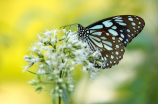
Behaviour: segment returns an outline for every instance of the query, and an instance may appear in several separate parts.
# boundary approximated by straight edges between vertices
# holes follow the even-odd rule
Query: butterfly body
[[[119,63],[119,62],[123,57],[125,50],[124,48],[130,43],[132,39],[138,35],[142,30],[145,24],[144,20],[141,18],[137,16],[131,15],[119,15],[121,16],[116,16],[107,18],[94,23],[86,27],[81,26],[83,25],[78,24],[78,34],[81,39],[86,42],[87,42],[91,50],[94,51],[98,50],[100,51],[102,56],[100,58],[102,61],[103,65],[100,66],[100,65],[95,64],[95,67],[98,68],[109,68]]]

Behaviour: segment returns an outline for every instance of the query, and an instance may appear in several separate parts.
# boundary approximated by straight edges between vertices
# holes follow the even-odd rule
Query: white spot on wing
[[[112,26],[112,29],[116,29],[117,27],[116,26]]]
[[[127,28],[127,32],[130,32],[129,28],[128,30]]]
[[[106,40],[108,38],[102,37],[100,37],[101,39]]]
[[[107,41],[101,41],[104,43],[110,46],[112,46],[112,43]]]
[[[120,34],[123,39],[124,37],[124,35],[122,34]]]
[[[100,41],[100,39],[91,35],[89,37],[90,39],[94,39],[98,41]]]
[[[133,18],[129,17],[131,18],[128,18],[129,21],[133,21]]]
[[[111,29],[108,29],[108,30],[112,35],[117,36],[118,34],[115,30]]]
[[[105,56],[104,58],[105,62],[107,59]]]
[[[119,53],[118,51],[115,52],[117,56]]]
[[[111,55],[111,59],[115,58],[113,57],[115,56]]]
[[[124,40],[120,37],[118,38],[122,41]]]
[[[122,17],[117,16],[112,19],[122,19]]]
[[[90,28],[91,29],[100,29],[104,27],[101,25],[96,25]]]
[[[108,50],[114,50],[112,48],[104,44],[104,47]]]
[[[98,42],[97,41],[100,41],[100,39],[96,37],[93,36],[89,36],[90,39],[91,39],[92,42],[91,42],[91,45],[93,45],[93,47],[95,47],[94,44],[97,45],[97,46],[102,48],[103,46],[102,43]],[[97,41],[96,41],[97,40]],[[93,42],[93,43],[92,43]]]
[[[107,36],[109,36],[109,33],[106,33]]]
[[[113,21],[119,22],[123,22],[123,20],[117,19],[116,19]]]
[[[134,22],[130,23],[134,26],[136,25]]]
[[[119,25],[126,26],[128,24],[119,22],[118,21]]]
[[[90,30],[90,33],[92,33],[96,30]]]
[[[113,23],[109,21],[112,21],[110,20],[106,20],[108,21],[104,21],[103,23],[105,27],[109,27],[113,25]]]
[[[129,35],[128,33],[128,37],[132,37]]]
[[[116,45],[116,48],[119,48],[119,45]]]
[[[95,44],[99,47],[103,48],[101,47],[103,47],[102,43],[100,43],[96,42]]]
[[[93,34],[100,36],[102,33],[103,32],[94,32]]]

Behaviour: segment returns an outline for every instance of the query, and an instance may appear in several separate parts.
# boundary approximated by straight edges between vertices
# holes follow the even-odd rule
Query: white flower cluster
[[[56,96],[62,96],[63,89],[70,92],[74,90],[74,82],[71,73],[74,69],[74,67],[78,65],[82,65],[83,66],[82,71],[90,74],[90,79],[94,79],[99,73],[99,69],[95,68],[93,63],[97,63],[98,64],[102,62],[97,58],[101,55],[99,51],[93,52],[90,49],[87,44],[87,43],[81,41],[78,36],[76,31],[74,32],[63,30],[64,36],[58,39],[57,37],[57,33],[61,31],[57,30],[52,30],[50,31],[46,30],[42,37],[38,34],[39,41],[32,45],[32,46],[29,50],[34,53],[28,56],[24,56],[24,60],[30,64],[24,68],[24,71],[28,71],[32,73],[37,75],[37,81],[33,80],[28,82],[33,85],[36,89],[37,91],[41,91],[44,85],[47,84],[53,84],[54,86],[55,87],[51,89],[51,94],[53,94]],[[37,72],[33,72],[28,69],[35,63],[38,63],[39,67]],[[37,86],[40,85],[43,84],[42,86]]]

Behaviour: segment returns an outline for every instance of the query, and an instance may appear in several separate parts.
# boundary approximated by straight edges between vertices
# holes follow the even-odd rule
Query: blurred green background
[[[81,78],[80,70],[76,71],[77,74],[75,78],[77,81],[76,87],[76,91],[72,95],[73,103],[82,104],[104,104],[108,103],[123,104],[158,104],[158,19],[158,4],[157,0],[33,0],[35,1],[29,0],[25,1],[21,0],[0,0],[0,104],[52,104],[51,98],[48,91],[44,91],[40,94],[34,92],[34,88],[26,82],[36,77],[28,72],[22,73],[22,67],[28,64],[23,60],[23,56],[29,54],[28,50],[29,46],[37,40],[37,33],[43,32],[47,29],[51,30],[55,28],[69,24],[75,23],[79,23],[86,26],[94,22],[111,16],[120,15],[137,15],[143,18],[146,24],[142,32],[127,46],[125,54],[123,60],[121,60],[120,64],[109,69],[104,70],[100,76],[94,82],[88,83],[89,82],[86,77]]]

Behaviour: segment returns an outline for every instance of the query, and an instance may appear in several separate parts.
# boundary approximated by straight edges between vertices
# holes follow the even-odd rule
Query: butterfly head
[[[84,35],[86,31],[85,32],[85,27],[81,26],[83,25],[78,24],[78,36],[82,38],[83,36],[84,38]]]

